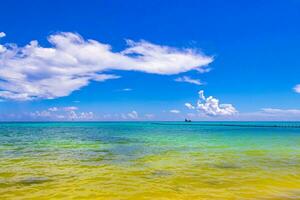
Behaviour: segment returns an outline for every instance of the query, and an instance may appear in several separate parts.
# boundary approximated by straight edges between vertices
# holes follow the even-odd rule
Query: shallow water
[[[300,123],[294,122],[287,123],[279,122],[204,122],[198,123],[156,122],[81,123],[0,123],[0,200],[13,199],[223,199],[300,199]]]

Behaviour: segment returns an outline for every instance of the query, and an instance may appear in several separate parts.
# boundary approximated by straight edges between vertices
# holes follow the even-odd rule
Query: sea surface
[[[300,122],[194,122],[190,123],[178,122],[94,122],[26,123],[0,123],[0,200],[34,199],[38,200],[49,199],[112,199],[116,200],[129,199],[152,199],[156,200],[165,199],[213,199],[228,200],[243,199],[282,200],[286,199],[293,200],[300,199]]]

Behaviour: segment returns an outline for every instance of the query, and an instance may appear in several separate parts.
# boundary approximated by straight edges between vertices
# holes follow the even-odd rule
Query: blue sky
[[[89,1],[21,1],[11,0],[1,2],[0,39],[0,120],[181,120],[186,117],[195,120],[300,120],[300,80],[300,47],[300,0],[280,1],[223,1],[219,0],[201,1]],[[200,90],[204,90],[204,97],[198,94]]]

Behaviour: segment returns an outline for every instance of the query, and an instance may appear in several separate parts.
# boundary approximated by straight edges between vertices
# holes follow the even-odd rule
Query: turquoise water
[[[300,122],[194,122],[190,123],[174,122],[54,122],[52,123],[0,123],[0,199],[140,199],[144,198],[155,199],[300,199]]]

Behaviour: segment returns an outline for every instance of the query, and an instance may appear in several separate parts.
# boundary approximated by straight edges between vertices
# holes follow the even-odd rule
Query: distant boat
[[[185,117],[185,122],[191,122],[191,120],[190,119],[186,119]]]

